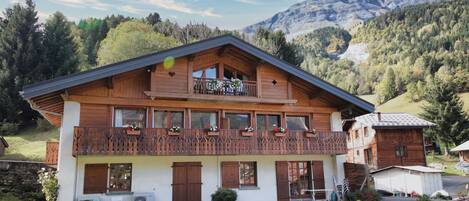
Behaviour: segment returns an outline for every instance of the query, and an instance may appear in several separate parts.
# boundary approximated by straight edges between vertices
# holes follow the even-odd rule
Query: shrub
[[[0,193],[0,201],[21,201],[21,199],[17,197],[10,193]]]
[[[57,199],[58,191],[59,187],[57,178],[56,173],[57,175],[57,171],[47,170],[43,167],[38,173],[39,178],[38,181],[42,186],[42,191],[45,195],[46,201],[56,201]]]
[[[346,195],[346,200],[349,201],[360,201],[358,200],[367,201],[381,201],[382,199],[381,195],[374,189],[365,189],[361,191],[349,192]]]
[[[40,131],[47,131],[52,129],[53,127],[53,125],[49,123],[46,119],[40,118],[38,120],[37,118],[36,125],[36,129]]]
[[[424,196],[419,196],[416,201],[431,201],[430,197],[427,195],[422,195]]]
[[[16,123],[10,123],[8,122],[4,121],[0,123],[0,135],[14,135],[18,133],[18,124]]]
[[[450,196],[446,196],[440,193],[437,193],[433,198],[437,199],[438,200],[452,200],[452,197]]]
[[[236,201],[237,199],[237,194],[234,190],[228,189],[218,189],[215,193],[211,195],[212,201]]]

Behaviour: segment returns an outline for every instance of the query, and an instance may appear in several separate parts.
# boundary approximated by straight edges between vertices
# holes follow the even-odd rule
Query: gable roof
[[[426,128],[434,126],[435,124],[417,117],[406,113],[380,113],[381,117],[381,120],[377,119],[379,114],[375,113],[367,114],[361,116],[355,117],[355,121],[371,127],[375,129],[398,128]]]
[[[452,152],[464,151],[469,150],[469,140],[461,144],[450,150]]]
[[[30,85],[24,86],[21,93],[24,99],[30,99],[42,95],[57,91],[118,74],[146,67],[154,64],[163,62],[164,58],[171,57],[176,58],[189,55],[209,49],[226,45],[231,45],[244,51],[256,57],[306,81],[311,84],[320,88],[346,101],[367,112],[374,112],[374,105],[335,86],[301,69],[278,58],[242,40],[231,35],[224,35],[181,46],[158,52],[111,64],[91,70],[83,72],[60,77]]]

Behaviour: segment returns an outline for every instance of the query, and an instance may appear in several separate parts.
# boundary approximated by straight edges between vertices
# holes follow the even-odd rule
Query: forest
[[[12,129],[33,123],[39,118],[38,113],[32,110],[29,104],[21,98],[19,93],[23,86],[60,76],[96,68],[130,58],[225,34],[232,34],[343,89],[353,94],[377,94],[377,104],[383,103],[405,92],[410,92],[412,102],[425,99],[429,102],[437,98],[436,89],[434,94],[424,93],[432,88],[443,87],[456,93],[469,91],[469,0],[458,0],[433,4],[424,4],[398,9],[368,21],[352,34],[348,31],[340,28],[330,27],[322,28],[288,41],[282,31],[271,31],[261,28],[252,35],[245,35],[236,31],[222,30],[216,27],[212,28],[202,23],[190,23],[183,26],[162,17],[156,11],[143,18],[135,18],[119,15],[112,15],[102,18],[88,18],[75,22],[70,21],[60,12],[53,13],[43,24],[39,22],[36,8],[33,0],[25,0],[25,4],[15,4],[5,10],[0,22],[0,106],[0,134]],[[366,44],[369,57],[363,62],[358,63],[340,57],[352,44]],[[463,118],[468,115],[461,113]],[[431,113],[428,107],[427,115]],[[469,129],[469,123],[464,123]]]

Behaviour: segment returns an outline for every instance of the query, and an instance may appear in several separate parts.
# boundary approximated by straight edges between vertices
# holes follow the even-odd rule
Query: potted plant
[[[289,131],[287,130],[289,129],[281,127],[277,127],[273,129],[274,135],[278,137],[283,137],[287,135],[285,134]]]
[[[172,126],[172,127],[168,129],[168,135],[172,136],[176,136],[180,135],[181,131],[181,127],[177,126]]]
[[[246,127],[241,133],[242,136],[250,137],[254,135],[254,128],[252,127]]]
[[[230,87],[233,91],[233,92],[237,93],[242,92],[243,88],[243,84],[241,80],[237,78],[231,78]]]
[[[308,138],[317,137],[317,134],[316,129],[312,128],[311,130],[305,131],[305,136]]]
[[[219,134],[219,128],[216,126],[211,126],[208,130],[207,135],[210,136],[218,136]]]
[[[126,132],[129,135],[140,135],[140,131],[141,129],[134,123],[133,123],[127,127]]]

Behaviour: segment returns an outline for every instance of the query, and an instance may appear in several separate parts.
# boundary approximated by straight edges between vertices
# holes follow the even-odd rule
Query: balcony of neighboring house
[[[255,154],[262,155],[312,154],[343,154],[347,152],[345,132],[317,132],[313,134],[302,131],[287,131],[281,134],[271,131],[257,131],[255,130],[248,132],[244,130],[230,129],[221,129],[214,131],[210,131],[206,129],[186,129],[174,130],[162,128],[143,128],[136,131],[129,132],[129,128],[105,127],[75,127],[73,142],[73,156],[86,155],[152,155],[156,156],[173,155],[251,155]]]

